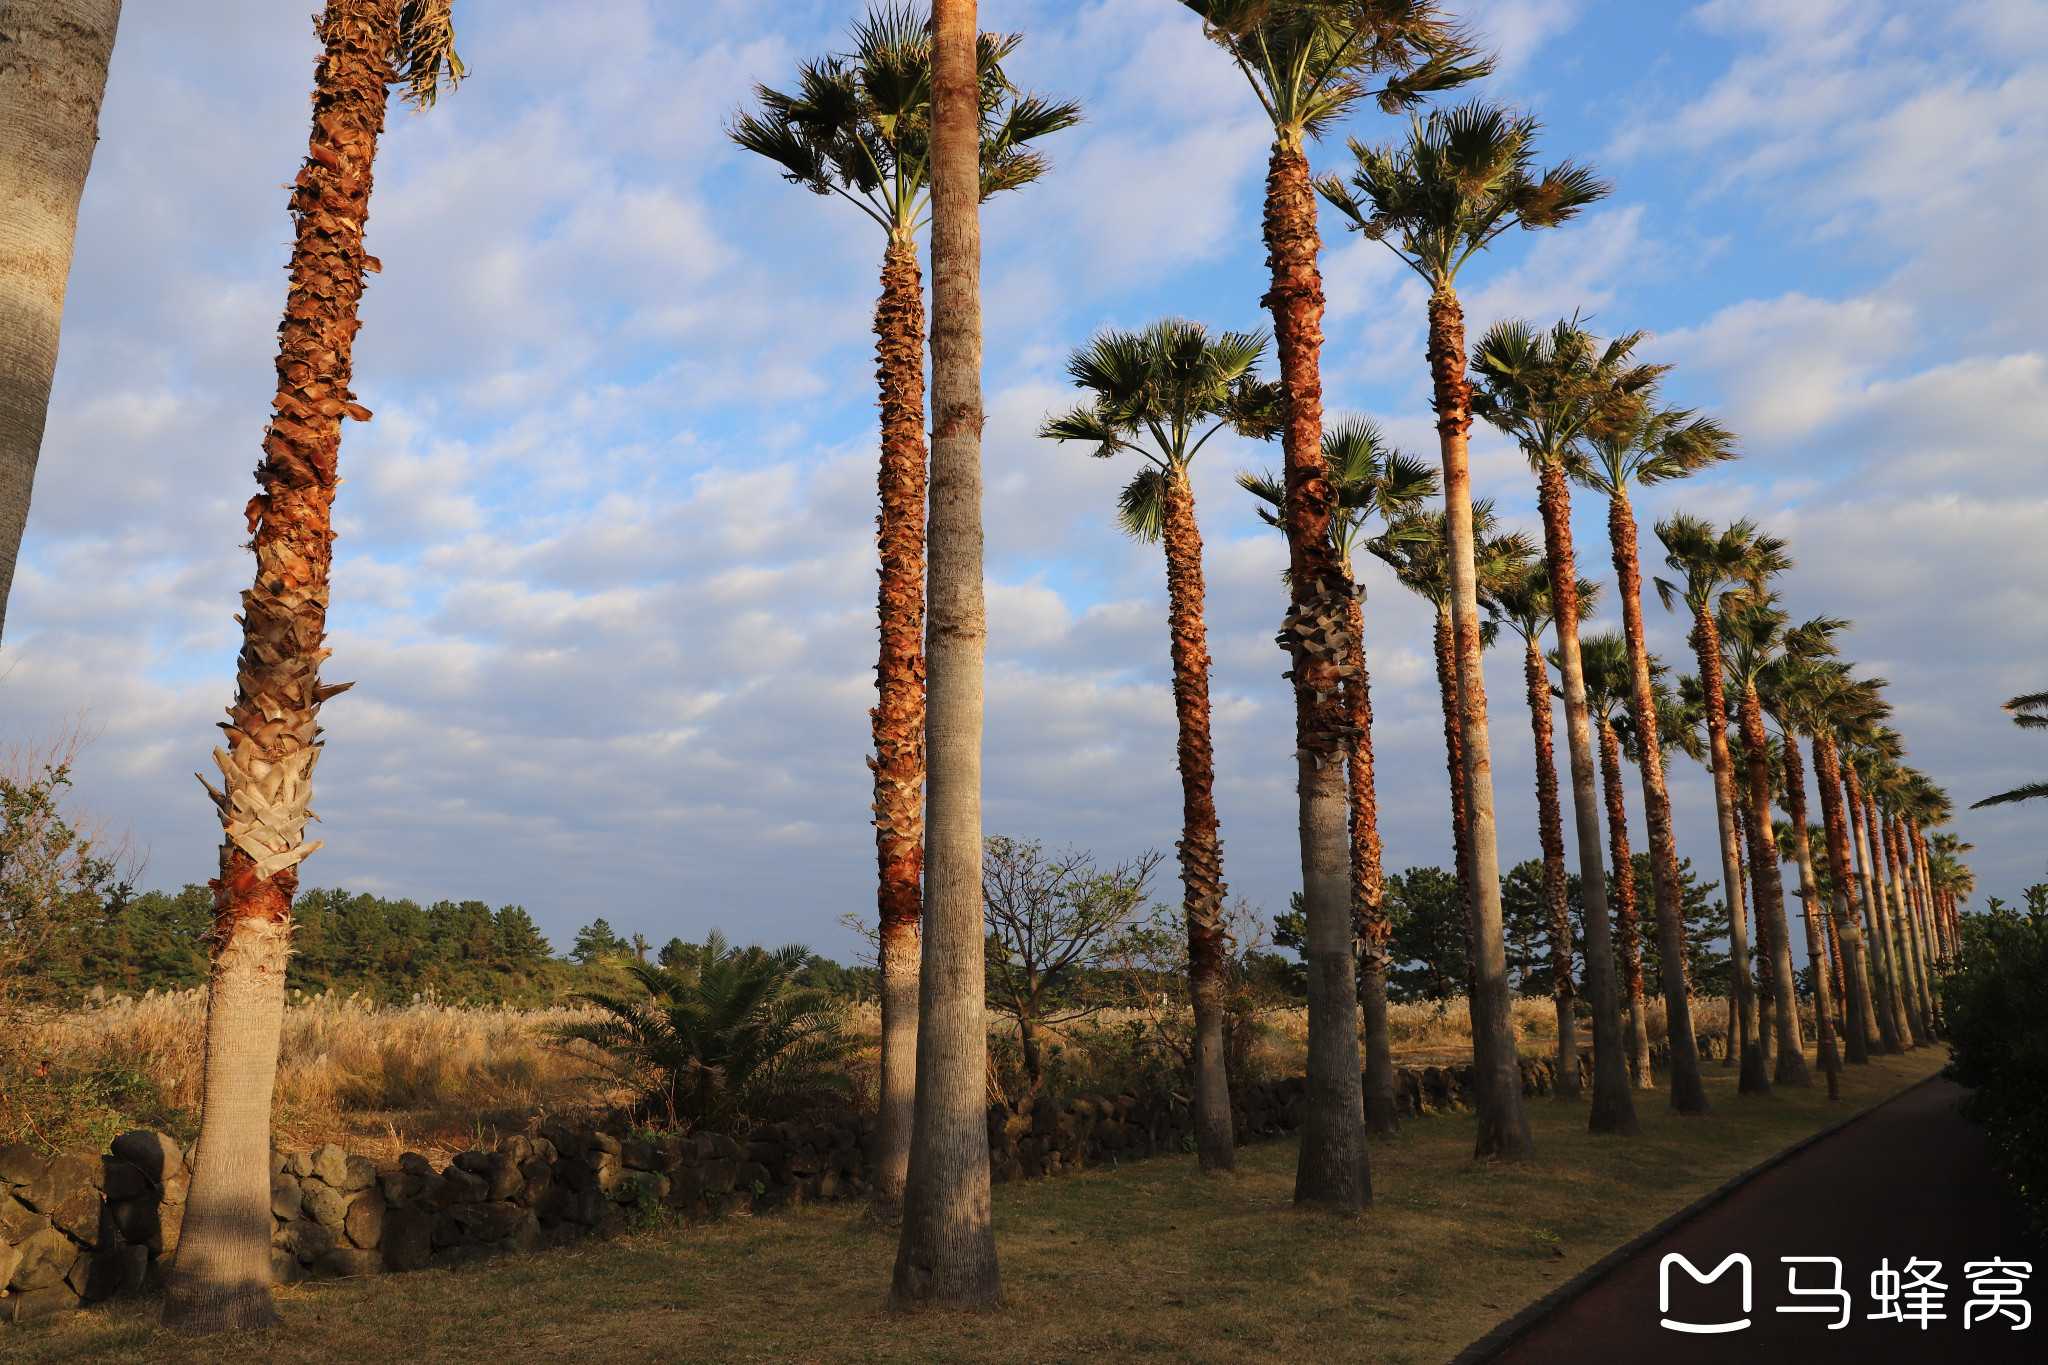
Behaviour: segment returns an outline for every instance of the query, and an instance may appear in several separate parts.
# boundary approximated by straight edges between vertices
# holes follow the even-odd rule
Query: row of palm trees
[[[1125,526],[1166,546],[1185,826],[1181,855],[1198,1037],[1195,1096],[1203,1166],[1231,1164],[1216,996],[1223,883],[1210,777],[1200,544],[1186,464],[1219,427],[1281,440],[1282,473],[1245,479],[1288,540],[1287,606],[1279,639],[1292,664],[1309,989],[1308,1093],[1296,1189],[1299,1206],[1354,1211],[1372,1198],[1365,1133],[1395,1123],[1384,1014],[1386,924],[1371,768],[1371,712],[1353,557],[1360,547],[1407,565],[1439,607],[1438,652],[1463,885],[1470,913],[1478,1155],[1533,1156],[1510,1029],[1481,653],[1497,616],[1517,623],[1533,653],[1547,617],[1564,701],[1594,1030],[1593,1129],[1635,1131],[1594,777],[1591,688],[1614,694],[1602,731],[1625,735],[1645,792],[1676,1106],[1705,1113],[1686,987],[1656,671],[1643,640],[1630,489],[1729,457],[1733,440],[1713,422],[1655,404],[1657,369],[1632,361],[1633,337],[1599,346],[1572,322],[1543,333],[1505,323],[1468,350],[1456,278],[1502,232],[1564,223],[1608,190],[1588,166],[1534,166],[1535,121],[1483,100],[1421,118],[1387,147],[1352,142],[1350,180],[1313,175],[1306,148],[1367,102],[1393,114],[1487,74],[1475,39],[1430,0],[1183,0],[1249,84],[1273,127],[1263,220],[1278,380],[1253,377],[1262,340],[1167,322],[1136,336],[1103,335],[1074,364],[1093,400],[1045,432],[1148,458],[1121,501]],[[880,651],[873,762],[885,1012],[878,1214],[903,1228],[890,1299],[898,1305],[988,1303],[1000,1294],[985,1151],[980,781],[984,620],[981,580],[979,202],[1045,173],[1035,142],[1077,121],[1078,106],[1017,91],[1001,68],[1018,40],[979,32],[974,0],[934,0],[930,12],[885,6],[855,28],[853,51],[805,65],[793,94],[766,89],[728,131],[804,187],[856,202],[886,236],[875,328],[882,409]],[[320,681],[342,417],[369,420],[348,386],[359,298],[376,261],[362,252],[375,152],[392,86],[423,107],[461,78],[447,0],[325,0],[308,154],[290,194],[296,229],[273,403],[248,514],[257,571],[241,602],[244,639],[214,797],[223,827],[201,1137],[164,1322],[188,1334],[271,1325],[267,1149],[292,901],[303,858],[322,703],[347,686]],[[1804,893],[1823,868],[1807,843],[1796,735],[1813,742],[1826,826],[1827,925],[1829,969],[1848,1003],[1849,1045],[1906,1046],[1932,1036],[1931,971],[1953,944],[1956,876],[1940,891],[1925,829],[1942,811],[1939,792],[1901,766],[1874,690],[1831,661],[1824,630],[1787,628],[1759,570],[1746,560],[1696,613],[1702,700],[1725,837],[1747,821],[1762,995],[1737,1010],[1760,1062],[1776,1047],[1779,1080],[1803,1077],[1768,793],[1788,792]],[[1425,278],[1443,509],[1422,508],[1437,480],[1360,422],[1323,422],[1318,196]],[[1623,666],[1589,676],[1569,529],[1571,478],[1607,495],[1623,606]],[[1503,541],[1470,497],[1467,439],[1475,415],[1514,435],[1537,470],[1544,553]],[[1559,962],[1569,961],[1561,823],[1552,779],[1543,832]],[[928,218],[931,244],[930,445],[924,448],[917,227]],[[1508,607],[1511,562],[1539,576],[1548,598]],[[1779,718],[1776,767],[1759,715]],[[1748,763],[1726,758],[1730,714]],[[1812,671],[1804,691],[1778,679],[1794,665]],[[1747,983],[1747,940],[1737,936],[1738,981]]]

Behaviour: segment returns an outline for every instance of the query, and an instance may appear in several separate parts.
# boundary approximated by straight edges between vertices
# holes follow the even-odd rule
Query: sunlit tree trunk
[[[1671,1072],[1671,1107],[1680,1114],[1703,1115],[1710,1112],[1698,1057],[1697,1036],[1692,1021],[1678,862],[1663,768],[1641,605],[1640,561],[1636,525],[1627,498],[1619,493],[1610,499],[1609,522],[1632,679],[1630,711],[1634,720],[1643,793],[1661,962],[1661,983],[1666,1009]]]
[[[1543,855],[1545,901],[1549,914],[1549,940],[1558,1041],[1555,1098],[1575,1102],[1581,1095],[1573,985],[1573,959],[1566,865],[1553,744],[1552,700],[1547,674],[1535,636],[1526,643],[1524,666],[1534,746],[1540,841]]]
[[[1727,706],[1722,677],[1721,650],[1718,625],[1711,610],[1696,613],[1691,638],[1704,694],[1712,778],[1726,902],[1730,918],[1730,949],[1729,1046],[1723,1065],[1736,1066],[1754,1034],[1755,1014],[1751,978],[1748,928],[1745,914],[1742,857],[1737,825],[1732,762],[1727,736]]]
[[[1757,1030],[1743,1059],[1739,1087],[1740,1093],[1768,1093],[1770,1088],[1771,1062],[1775,1049],[1774,1019],[1776,1010],[1769,921],[1759,913],[1752,923],[1756,933],[1754,963],[1757,969]],[[1760,857],[1774,856],[1762,851],[1757,828],[1755,805],[1750,790],[1750,776],[1745,766],[1736,776],[1739,806],[1739,821],[1751,868]],[[1752,892],[1752,903],[1761,906],[1760,892]]]
[[[1464,985],[1469,1000],[1474,988],[1474,955],[1472,951],[1473,900],[1470,833],[1455,657],[1454,630],[1446,603],[1437,610],[1433,643],[1443,721],[1451,812],[1455,874],[1461,926],[1466,944],[1466,975]]]
[[[1935,1041],[1933,1001],[1928,973],[1928,958],[1920,928],[1912,878],[1907,867],[1908,857],[1903,822],[1896,817],[1890,817],[1884,822],[1895,898],[1900,908],[1900,924],[1906,942],[1904,958],[1912,979],[1912,1000],[1915,1006],[1914,1017],[1920,1039],[1925,1042]]]
[[[1533,1160],[1535,1147],[1523,1104],[1507,973],[1481,641],[1467,439],[1471,420],[1471,386],[1467,379],[1463,312],[1453,292],[1440,286],[1429,301],[1429,356],[1443,470],[1449,574],[1472,883],[1471,922],[1473,987],[1471,1004],[1478,1134],[1474,1155],[1508,1161]]]
[[[310,147],[290,198],[296,233],[276,364],[277,390],[256,478],[262,490],[245,508],[256,562],[253,585],[243,593],[237,694],[215,756],[224,784],[215,797],[225,832],[214,889],[216,913],[199,1151],[164,1309],[165,1327],[189,1335],[275,1325],[270,1289],[270,1120],[298,864],[321,844],[304,840],[323,702],[346,687],[320,684],[334,532],[331,523],[343,415],[368,420],[349,388],[364,273],[378,266],[362,249],[374,160],[393,71],[399,7],[395,0],[330,0],[317,25],[325,50],[316,72]]]
[[[1225,891],[1213,790],[1214,768],[1210,729],[1209,658],[1206,651],[1205,602],[1201,541],[1191,486],[1184,468],[1169,472],[1163,498],[1162,540],[1166,554],[1175,705],[1178,727],[1177,759],[1183,788],[1183,832],[1179,845],[1189,949],[1189,976],[1194,1018],[1193,1056],[1194,1115],[1200,1168],[1223,1172],[1234,1168],[1234,1136],[1224,1055],[1223,1004],[1226,953],[1222,920]]]
[[[121,9],[119,0],[0,0],[0,627],[4,622],[47,416],[80,200],[98,138],[98,120]]]
[[[1787,726],[1783,735],[1785,807],[1793,828],[1808,953],[1815,984],[1814,991],[1818,1052],[1826,1077],[1830,1100],[1840,1099],[1839,1068],[1832,1019],[1832,999],[1825,931],[1821,923],[1824,916],[1815,874],[1808,831],[1803,764],[1796,734]]]
[[[1581,658],[1575,556],[1570,524],[1569,488],[1561,463],[1547,459],[1538,469],[1538,504],[1543,524],[1564,706],[1585,935],[1585,979],[1592,1007],[1594,1042],[1594,1083],[1588,1131],[1635,1136],[1640,1130],[1629,1086],[1626,1046],[1616,974],[1605,870],[1602,864],[1599,801],[1590,717]]]
[[[924,322],[922,288],[915,241],[907,235],[891,242],[885,257],[875,328],[881,409],[878,705],[870,711],[875,749],[872,766],[878,865],[878,962],[881,1012],[879,1115],[873,1160],[875,1212],[886,1222],[900,1222],[915,1092],[920,920],[922,906],[924,743],[924,550],[927,477],[924,432]]]
[[[1881,880],[1874,866],[1861,785],[1853,764],[1842,764],[1842,772],[1859,873],[1859,884],[1868,913],[1868,942],[1872,950],[1872,972],[1882,1051],[1896,1055],[1913,1046],[1900,1004],[1885,907],[1877,892]]]
[[[1369,677],[1362,636],[1363,622],[1359,597],[1354,593],[1346,622],[1352,641],[1350,660],[1353,671],[1344,681],[1346,709],[1353,732],[1353,744],[1347,764],[1354,933],[1359,945],[1359,989],[1365,1041],[1364,1102],[1368,1132],[1381,1135],[1399,1131],[1398,1098],[1387,1014],[1387,952],[1392,930],[1385,908],[1381,842],[1378,829]]]
[[[1741,699],[1740,721],[1750,769],[1750,786],[1757,828],[1757,858],[1751,870],[1759,923],[1768,926],[1774,1011],[1776,1064],[1774,1080],[1778,1085],[1811,1086],[1811,1076],[1803,1051],[1779,856],[1770,818],[1768,758],[1760,701],[1754,687],[1746,688]]]
[[[987,1066],[982,886],[981,762],[985,633],[980,455],[982,425],[979,200],[979,94],[975,0],[935,0],[932,13],[931,224],[932,296],[931,385],[933,415],[928,536],[925,903],[914,1112],[900,1240],[889,1299],[896,1308],[969,1306],[997,1302],[1002,1291],[993,1230],[985,1108]]]
[[[1614,727],[1603,718],[1600,722],[1603,778],[1605,782],[1611,865],[1617,869],[1613,886],[1627,1007],[1626,1017],[1629,1074],[1638,1088],[1654,1088],[1645,1012],[1645,997],[1639,937],[1639,910],[1627,824],[1620,746]]]
[[[1290,612],[1280,636],[1290,654],[1296,716],[1296,747],[1309,1013],[1306,1099],[1295,1190],[1296,1206],[1352,1213],[1372,1202],[1358,1041],[1359,1013],[1351,912],[1351,877],[1345,764],[1349,724],[1341,688],[1351,583],[1336,554],[1330,523],[1335,501],[1322,459],[1321,323],[1324,307],[1313,183],[1298,134],[1286,133],[1273,144],[1269,165],[1264,227],[1272,286],[1262,302],[1272,311],[1284,401],[1285,523],[1289,547]]]

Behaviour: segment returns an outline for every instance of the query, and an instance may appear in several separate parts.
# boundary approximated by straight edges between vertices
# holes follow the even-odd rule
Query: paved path
[[[1500,1349],[1483,1340],[1459,1359],[1462,1365],[1674,1365],[1795,1362],[1799,1365],[1904,1365],[1908,1362],[2048,1362],[2048,1245],[2029,1237],[2009,1187],[1993,1168],[1988,1140],[1953,1110],[1962,1088],[1939,1078],[1922,1083],[1785,1160],[1641,1249]],[[2032,1305],[2031,1325],[2015,1331],[2011,1316],[1963,1326],[1964,1306],[1973,1296],[1964,1263],[1994,1259],[2030,1262],[2034,1272],[2020,1296]],[[1942,1263],[1928,1275],[1948,1288],[1933,1309],[1948,1316],[1927,1323],[1873,1320],[1872,1274],[1886,1259],[1895,1272],[1915,1258]],[[1779,1313],[1779,1305],[1838,1303],[1822,1296],[1791,1296],[1783,1256],[1831,1256],[1842,1260],[1841,1287],[1851,1294],[1852,1321],[1835,1331],[1840,1312]],[[1681,1264],[1670,1267],[1670,1312],[1659,1311],[1660,1269],[1670,1253],[1681,1254],[1706,1277],[1732,1253],[1745,1253],[1753,1266],[1753,1303],[1742,1312],[1739,1264],[1708,1284],[1696,1284]],[[1750,1326],[1720,1334],[1688,1334],[1659,1325],[1664,1318],[1702,1325],[1747,1319]],[[1834,1284],[1832,1266],[1808,1263],[1797,1268],[1801,1288]]]

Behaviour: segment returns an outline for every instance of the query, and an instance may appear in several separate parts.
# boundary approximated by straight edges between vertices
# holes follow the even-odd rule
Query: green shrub
[[[1998,1160],[2040,1228],[2048,1229],[2048,884],[2027,888],[2028,911],[2021,913],[1992,898],[1986,913],[1963,918],[1963,949],[1957,969],[1941,982],[1941,995],[1953,1058],[1943,1074],[1975,1090],[1965,1103],[1965,1114],[1985,1127],[1996,1148]]]

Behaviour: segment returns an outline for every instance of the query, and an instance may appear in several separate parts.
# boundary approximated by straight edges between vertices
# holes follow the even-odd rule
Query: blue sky
[[[658,939],[706,930],[852,953],[835,917],[873,905],[864,748],[872,663],[872,303],[881,237],[850,205],[803,194],[722,134],[753,82],[788,83],[799,59],[839,47],[854,5],[787,0],[587,3],[567,27],[558,8],[510,2],[457,8],[470,82],[425,116],[396,112],[379,160],[357,388],[377,419],[345,433],[329,677],[359,684],[329,707],[309,884],[527,905],[558,944],[594,915]],[[1589,312],[1599,330],[1649,329],[1675,398],[1710,409],[1745,438],[1741,463],[1645,497],[1639,511],[1754,517],[1793,542],[1792,609],[1855,619],[1849,654],[1886,678],[1915,761],[1965,803],[2048,770],[2048,748],[2011,728],[1996,703],[2040,686],[2048,597],[2048,327],[2036,238],[2048,211],[2048,12],[2030,3],[1720,1],[1695,7],[1502,0],[1459,8],[1501,53],[1483,93],[1539,112],[1546,156],[1595,159],[1617,182],[1613,197],[1567,229],[1509,236],[1461,282],[1471,324]],[[267,401],[289,230],[282,189],[302,155],[314,38],[296,8],[221,0],[192,15],[132,7],[121,34],[77,248],[56,394],[7,640],[0,718],[17,736],[85,708],[101,731],[78,792],[148,850],[145,885],[203,880],[219,836],[195,782],[231,688],[243,505]],[[1045,413],[1073,401],[1061,363],[1094,328],[1183,314],[1223,328],[1264,325],[1258,200],[1268,139],[1248,87],[1174,0],[988,4],[984,24],[1028,35],[1011,68],[1025,85],[1086,101],[1087,123],[1049,142],[1054,174],[986,210],[990,645],[987,828],[1124,856],[1177,837],[1161,562],[1109,522],[1122,470],[1030,435]],[[1280,909],[1296,881],[1288,706],[1272,641],[1283,547],[1229,480],[1274,452],[1216,442],[1197,473],[1207,550],[1226,878],[1252,905]],[[1420,289],[1389,253],[1327,220],[1326,401],[1376,416],[1407,449],[1430,455]],[[1447,862],[1449,823],[1426,612],[1374,564],[1365,570],[1389,866]],[[1490,661],[1504,862],[1537,851],[1518,658]],[[2008,896],[2044,874],[2038,810],[1960,815],[1985,891]],[[1498,437],[1479,436],[1476,471],[1509,522],[1535,528],[1528,474]],[[1672,775],[1684,853],[1715,864],[1707,778],[1681,759]],[[1607,576],[1603,511],[1581,499],[1581,571]],[[1650,603],[1656,647],[1682,656],[1682,626]],[[1366,110],[1344,132],[1383,141],[1398,122]],[[1319,170],[1343,165],[1337,137],[1312,153]]]

